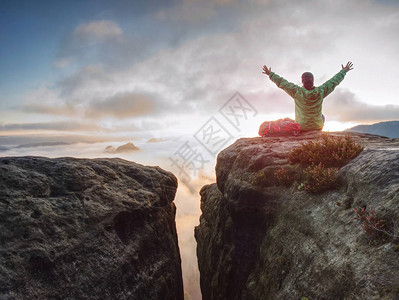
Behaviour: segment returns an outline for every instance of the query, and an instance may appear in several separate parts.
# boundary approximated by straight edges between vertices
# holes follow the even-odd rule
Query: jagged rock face
[[[202,293],[204,299],[300,299],[305,296],[311,299],[392,299],[399,296],[399,240],[392,239],[375,246],[369,245],[369,239],[356,220],[351,220],[355,215],[353,208],[373,206],[380,217],[388,221],[399,223],[399,141],[366,134],[349,134],[358,142],[365,146],[365,150],[356,158],[338,171],[341,185],[338,189],[314,195],[297,189],[300,182],[294,182],[288,187],[276,185],[273,173],[282,167],[289,167],[288,153],[303,142],[318,138],[320,133],[310,132],[297,137],[244,138],[238,140],[219,154],[216,169],[217,183],[205,186],[201,190],[201,215],[200,224],[195,230]],[[268,179],[263,185],[254,184],[254,176],[261,169]],[[343,135],[338,132],[331,135]]]
[[[27,157],[7,157],[0,160],[0,298],[15,299],[183,299],[181,265],[175,223],[175,206],[173,202],[177,187],[177,181],[174,175],[157,167],[148,167],[119,159],[90,159]]]

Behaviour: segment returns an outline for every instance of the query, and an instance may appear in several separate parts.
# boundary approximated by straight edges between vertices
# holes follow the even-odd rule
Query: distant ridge
[[[141,149],[137,147],[134,144],[129,142],[129,143],[122,145],[115,149],[116,148],[112,146],[108,146],[105,148],[105,152],[108,153],[128,153],[133,152]]]
[[[164,139],[160,138],[152,138],[148,140],[147,143],[154,143],[166,141]]]
[[[387,137],[390,138],[399,138],[399,121],[389,121],[385,122],[380,122],[375,124],[369,125],[359,125],[345,130],[345,131],[354,132],[365,133],[374,134]]]

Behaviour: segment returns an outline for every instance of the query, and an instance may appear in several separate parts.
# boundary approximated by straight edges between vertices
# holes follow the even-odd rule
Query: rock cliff
[[[195,230],[201,289],[204,299],[300,299],[304,297],[311,299],[399,299],[399,242],[395,225],[399,223],[399,140],[391,139],[366,134],[350,133],[351,138],[366,147],[361,154],[338,171],[340,186],[333,190],[317,194],[298,189],[301,180],[295,180],[287,186],[276,184],[274,173],[282,167],[292,168],[288,160],[289,152],[303,142],[317,139],[321,133],[311,132],[295,137],[242,138],[238,140],[219,154],[216,167],[217,182],[203,187],[200,192],[202,213],[199,226]],[[374,207],[379,218],[385,220],[390,234],[384,241],[370,245],[370,238],[362,229],[353,209]],[[260,171],[265,176],[262,184],[257,183],[256,178]],[[344,133],[332,133],[338,136]]]
[[[0,157],[0,299],[183,299],[181,265],[175,223],[175,206],[173,202],[177,187],[177,180],[174,175],[157,167],[148,167],[120,159],[92,159],[25,157]]]

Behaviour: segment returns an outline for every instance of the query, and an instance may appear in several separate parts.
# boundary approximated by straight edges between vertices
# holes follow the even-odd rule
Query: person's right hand
[[[263,71],[265,72],[262,72],[263,74],[270,75],[271,71],[271,68],[268,69],[266,65],[263,66]]]
[[[353,69],[353,63],[349,61],[345,67],[342,65],[341,64],[343,71],[344,69],[346,73],[347,72]]]

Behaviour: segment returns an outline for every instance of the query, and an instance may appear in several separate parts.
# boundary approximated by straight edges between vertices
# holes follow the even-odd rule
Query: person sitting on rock
[[[347,72],[353,69],[353,65],[352,62],[348,62],[345,67],[341,64],[342,68],[337,74],[320,86],[314,88],[314,78],[312,73],[306,72],[302,74],[302,80],[303,88],[297,85],[288,81],[282,77],[273,72],[265,64],[263,67],[263,73],[269,76],[270,80],[274,82],[278,87],[282,89],[294,99],[295,103],[295,121],[300,124],[301,130],[305,131],[314,130],[322,130],[324,123],[324,117],[322,114],[322,105],[324,98],[328,96],[344,78]]]

